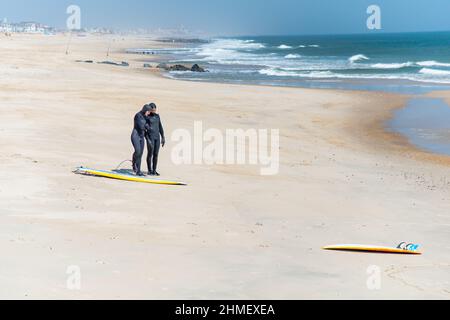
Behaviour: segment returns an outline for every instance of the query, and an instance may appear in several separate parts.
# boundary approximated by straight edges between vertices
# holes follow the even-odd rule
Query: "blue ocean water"
[[[169,75],[175,78],[202,81],[208,81],[325,88],[342,88],[420,93],[432,89],[450,87],[450,32],[440,32],[436,33],[420,33],[318,36],[275,36],[228,38],[215,39],[200,45],[164,51],[172,63],[199,63],[211,72],[203,74],[188,72],[174,72]]]
[[[436,90],[450,90],[450,31],[429,33],[375,34],[355,35],[298,36],[270,36],[227,38],[214,39],[204,43],[185,45],[181,48],[153,50],[162,56],[165,62],[190,64],[197,63],[210,71],[206,73],[182,72],[170,72],[167,76],[177,79],[245,84],[253,84],[315,88],[371,90],[419,95]],[[416,146],[434,152],[450,155],[450,114],[445,107],[445,101],[440,101],[440,108],[436,108],[436,100],[428,98],[413,100],[403,111],[395,113],[395,119],[387,125],[392,129],[404,135]],[[133,52],[147,51],[147,49],[138,49]]]

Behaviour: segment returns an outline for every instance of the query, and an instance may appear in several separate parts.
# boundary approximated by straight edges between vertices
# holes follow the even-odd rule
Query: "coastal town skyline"
[[[107,1],[101,0],[93,2],[84,0],[70,1],[41,0],[36,6],[34,1],[20,0],[10,3],[0,0],[0,17],[6,17],[11,21],[37,21],[60,30],[66,30],[67,8],[73,5],[81,9],[82,29],[104,28],[111,30],[188,30],[192,33],[214,36],[257,35],[297,35],[320,34],[349,34],[373,32],[367,28],[368,8],[374,5],[380,8],[382,26],[377,32],[395,33],[400,32],[412,32],[445,31],[450,30],[450,22],[445,14],[450,10],[450,2],[441,0],[432,0],[428,2],[399,0],[394,2],[385,0],[350,0],[345,8],[338,3],[329,0],[303,1],[285,0],[281,1],[267,0],[264,6],[259,6],[257,1],[249,0],[244,3],[233,0],[223,2],[199,0],[193,3],[177,0],[169,0],[165,2],[131,0],[126,4],[116,0]]]
[[[70,31],[66,28],[57,28],[38,21],[30,21],[10,22],[8,18],[5,17],[0,20],[0,33],[17,33],[40,34],[47,34],[49,35],[57,33],[62,33]],[[142,28],[123,30],[106,28],[104,27],[99,27],[81,28],[77,30],[71,30],[80,33],[89,33],[112,34],[116,33],[135,34],[150,34],[162,36],[180,36],[194,34],[182,26],[175,29],[162,29],[164,28],[146,29]]]
[[[193,31],[188,29],[182,25],[176,28],[164,28],[160,27],[152,28],[139,28],[125,29],[101,27],[92,27],[69,30],[67,27],[59,28],[37,21],[28,21],[12,22],[6,17],[0,19],[0,33],[10,34],[14,33],[43,34],[52,35],[58,33],[74,32],[78,33],[95,34],[113,34],[148,35],[157,37],[178,38],[182,39],[185,38],[199,39],[212,37],[214,36],[203,31]],[[431,31],[427,30],[423,31],[383,32],[386,33],[416,33],[447,32],[449,30],[444,30]],[[353,33],[341,33],[341,35],[350,35]],[[313,34],[305,34],[305,36],[311,35]]]

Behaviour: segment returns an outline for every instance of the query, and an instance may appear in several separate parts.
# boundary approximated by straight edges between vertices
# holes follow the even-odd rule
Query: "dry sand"
[[[402,138],[385,131],[382,125],[393,109],[402,106],[407,97],[390,94],[215,84],[170,80],[142,67],[144,57],[124,54],[122,48],[158,45],[141,39],[89,37],[72,39],[69,54],[65,54],[69,37],[20,36],[0,37],[0,177],[0,253],[0,298],[86,299],[345,299],[450,298],[450,172],[447,158],[434,156],[414,149]],[[209,128],[268,128],[281,129],[281,170],[277,176],[260,176],[258,166],[174,166],[171,161],[171,131],[181,128],[192,129],[194,121],[201,121]],[[166,128],[169,146],[162,152],[160,169],[165,178],[185,180],[189,187],[172,187],[138,184],[74,175],[71,170],[80,165],[109,170],[131,155],[130,133],[134,114],[149,100],[158,103]],[[322,251],[321,246],[337,243],[395,245],[403,240],[422,244],[425,254],[421,256],[379,255]],[[81,268],[81,290],[68,290],[66,270],[70,265]],[[381,269],[381,290],[369,290],[367,269],[374,264]],[[76,59],[130,61],[130,68],[96,64],[75,63]],[[112,47],[110,58],[105,55],[110,43]]]

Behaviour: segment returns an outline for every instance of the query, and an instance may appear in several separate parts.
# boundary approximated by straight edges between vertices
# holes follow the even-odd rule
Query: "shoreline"
[[[305,80],[305,85],[297,85],[291,86],[284,83],[275,84],[253,83],[249,80],[239,83],[234,81],[228,80],[221,81],[220,79],[208,78],[203,79],[202,77],[195,79],[194,75],[192,79],[189,77],[184,79],[171,74],[170,72],[160,70],[160,75],[164,78],[181,81],[186,81],[202,83],[212,83],[230,85],[240,85],[269,87],[292,88],[336,90],[343,90],[351,92],[366,92],[393,93],[402,96],[407,96],[408,100],[401,106],[392,111],[392,116],[386,118],[383,124],[385,131],[393,134],[392,140],[397,146],[401,144],[407,146],[411,149],[415,149],[417,157],[425,161],[430,161],[447,164],[449,155],[448,152],[439,152],[431,147],[435,141],[420,138],[417,134],[401,132],[400,128],[395,128],[392,124],[395,116],[398,116],[399,110],[408,108],[412,101],[418,97],[427,98],[431,92],[440,91],[450,91],[438,82],[433,84],[431,89],[421,89],[422,82],[403,83],[402,80],[386,80],[385,90],[377,87],[383,87],[381,79],[373,79],[374,83],[366,83],[367,80],[357,78],[344,80],[338,82],[348,83],[340,85],[336,83],[329,88],[322,88],[308,85],[308,80]],[[164,54],[158,56],[160,62],[167,63],[170,59],[171,55]],[[337,81],[337,79],[328,79],[332,82]],[[170,46],[164,49],[170,51]],[[417,129],[421,128],[417,123]],[[401,121],[401,117],[396,119]],[[394,85],[399,87],[395,89]]]
[[[121,52],[117,48],[139,42],[132,38],[119,39],[108,59],[115,61],[130,61],[130,67],[76,63],[80,59],[104,60],[109,41],[100,37],[74,39],[69,55],[65,55],[67,38],[56,36],[42,41],[42,37],[19,37],[0,43],[0,51],[5,59],[0,69],[6,77],[0,77],[0,148],[0,173],[6,183],[0,184],[1,236],[0,249],[9,257],[2,268],[0,297],[26,299],[410,299],[418,298],[449,299],[450,287],[443,281],[450,270],[448,250],[441,249],[448,237],[450,181],[448,167],[418,160],[403,142],[396,144],[382,126],[382,120],[408,98],[394,94],[201,83],[167,79]],[[133,115],[150,100],[159,105],[168,136],[176,129],[192,130],[194,121],[201,121],[209,128],[279,128],[281,137],[280,172],[277,176],[261,177],[258,166],[176,165],[171,161],[172,140],[160,155],[162,177],[189,182],[187,188],[169,188],[73,175],[72,169],[80,165],[108,170],[132,154],[130,138]],[[335,243],[368,243],[395,246],[403,240],[421,244],[426,254],[413,258],[388,255],[364,255],[322,251],[323,246]],[[367,290],[367,268],[373,264],[380,267],[383,284],[382,291]],[[74,291],[67,288],[67,269],[78,265],[82,273],[82,290]]]
[[[388,122],[393,119],[395,111],[406,107],[409,100],[415,97],[413,94],[404,94],[380,91],[374,90],[374,91],[351,89],[332,89],[295,87],[285,86],[275,86],[260,84],[244,84],[209,81],[200,81],[174,78],[164,75],[165,71],[158,69],[156,70],[152,69],[152,76],[156,76],[165,79],[174,81],[200,83],[207,83],[228,86],[242,86],[251,87],[274,88],[279,88],[297,90],[310,90],[339,92],[342,91],[353,93],[366,93],[378,95],[385,95],[402,99],[402,102],[390,108],[386,112],[380,113],[378,120],[364,129],[370,130],[374,136],[378,136],[379,142],[389,140],[390,144],[387,147],[398,154],[408,154],[408,157],[413,157],[419,161],[428,161],[441,165],[450,166],[450,156],[444,154],[436,153],[423,149],[409,141],[408,137],[394,131],[388,126]],[[445,95],[446,92],[450,104],[450,90],[441,90],[437,89],[423,95],[418,96],[433,97],[441,97],[440,93]],[[371,141],[369,137],[368,144],[369,146]]]

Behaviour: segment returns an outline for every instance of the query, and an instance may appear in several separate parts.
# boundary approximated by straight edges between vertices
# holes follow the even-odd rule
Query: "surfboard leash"
[[[119,170],[123,164],[128,162],[132,163],[132,160],[126,160],[122,161],[116,168],[115,171]]]

